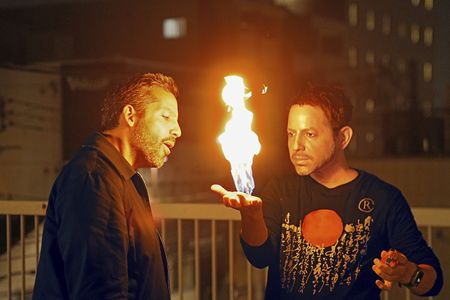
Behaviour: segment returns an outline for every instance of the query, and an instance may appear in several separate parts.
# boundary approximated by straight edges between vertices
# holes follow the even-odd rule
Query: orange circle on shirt
[[[335,244],[341,235],[343,230],[343,223],[341,218],[335,211],[326,209],[321,209],[310,212],[304,218],[302,227],[303,235],[306,241],[313,245],[323,247],[327,247]]]

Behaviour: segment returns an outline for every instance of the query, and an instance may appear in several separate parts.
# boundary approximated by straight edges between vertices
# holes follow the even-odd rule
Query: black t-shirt
[[[242,240],[242,245],[247,257],[252,264],[258,267],[269,266],[269,276],[266,291],[266,299],[361,299],[379,299],[380,291],[374,283],[378,276],[372,271],[373,259],[380,256],[382,250],[396,249],[403,253],[413,262],[432,265],[438,273],[438,279],[434,287],[428,294],[438,293],[442,285],[442,272],[437,258],[422,237],[407,202],[399,190],[368,173],[358,170],[358,176],[350,182],[332,189],[327,188],[308,176],[300,176],[295,173],[275,178],[267,185],[262,194],[264,216],[270,237],[261,247],[251,247]]]

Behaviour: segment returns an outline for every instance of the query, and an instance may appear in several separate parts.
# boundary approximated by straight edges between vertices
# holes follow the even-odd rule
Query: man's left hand
[[[410,280],[414,273],[417,267],[413,262],[409,261],[405,255],[398,251],[394,250],[384,251],[384,249],[381,253],[380,259],[377,258],[373,260],[374,265],[372,266],[372,270],[379,276],[383,279],[381,280],[376,280],[376,284],[380,289],[385,290],[390,290],[393,286],[393,282],[399,282],[403,284],[407,284]]]

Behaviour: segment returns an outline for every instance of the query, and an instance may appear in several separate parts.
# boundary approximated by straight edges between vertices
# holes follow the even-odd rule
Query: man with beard
[[[101,111],[101,131],[93,134],[71,160],[64,167],[55,182],[50,195],[44,227],[42,247],[32,299],[170,299],[167,264],[164,250],[152,217],[152,213],[145,184],[137,169],[142,168],[161,167],[181,134],[178,118],[177,98],[178,90],[172,78],[159,74],[148,73],[132,79],[105,98]]]
[[[407,203],[400,191],[393,186],[362,170],[351,168],[347,162],[344,152],[351,139],[353,131],[349,124],[352,116],[352,105],[340,89],[328,87],[309,87],[297,96],[289,111],[287,129],[287,137],[289,153],[295,172],[274,178],[265,188],[259,197],[228,191],[218,185],[213,185],[212,190],[222,195],[224,204],[240,211],[242,220],[241,231],[241,243],[248,260],[257,268],[270,267],[265,299],[340,299],[365,300],[380,299],[380,291],[391,288],[395,282],[407,288],[416,295],[429,296],[438,294],[443,285],[442,272],[438,259],[422,237]]]

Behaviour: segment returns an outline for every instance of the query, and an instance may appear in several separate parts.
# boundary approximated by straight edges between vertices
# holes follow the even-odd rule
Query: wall
[[[434,207],[450,207],[449,194],[450,196],[450,158],[428,157],[430,158],[399,158],[352,160],[350,164],[354,167],[369,171],[373,173],[382,179],[394,185],[400,189],[406,197],[411,206]]]
[[[59,75],[18,70],[0,69],[0,199],[46,199],[53,181],[61,166],[61,112],[60,79]]]

